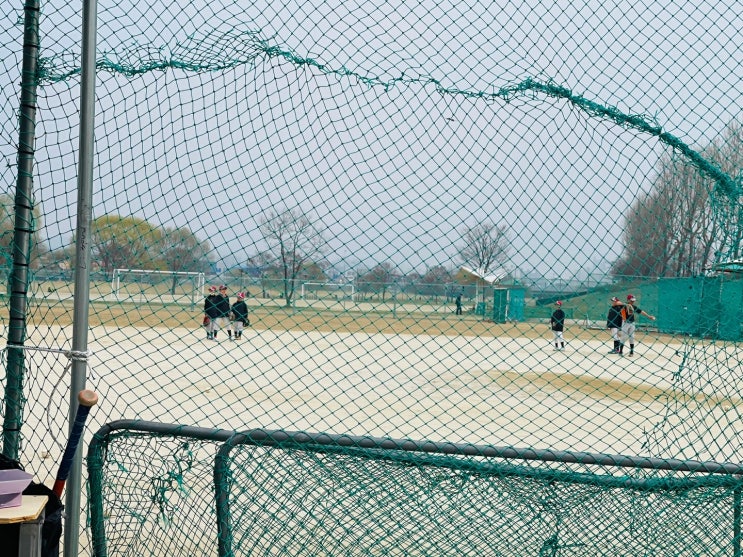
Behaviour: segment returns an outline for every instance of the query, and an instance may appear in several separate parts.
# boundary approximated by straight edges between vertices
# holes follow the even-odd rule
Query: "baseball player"
[[[624,344],[629,344],[629,356],[634,356],[635,332],[636,328],[635,323],[635,315],[643,315],[654,321],[656,318],[643,310],[635,306],[636,297],[630,293],[627,297],[627,302],[621,310],[623,319],[622,326],[622,338],[619,347],[619,354],[623,355]]]
[[[238,292],[236,296],[237,300],[231,307],[232,326],[234,331],[234,339],[237,340],[241,339],[242,334],[244,327],[250,324],[248,316],[248,308],[245,299],[246,295],[245,292]]]
[[[565,314],[562,308],[562,302],[558,300],[554,303],[556,307],[552,314],[550,321],[551,329],[553,333],[554,350],[564,350],[565,344],[563,334],[564,328]]]
[[[215,340],[218,327],[217,318],[220,317],[221,313],[219,309],[219,305],[221,298],[218,293],[216,286],[210,286],[208,289],[208,293],[204,303],[204,322],[207,332],[207,340]]]
[[[613,348],[608,354],[620,354],[620,345],[621,341],[620,337],[622,328],[622,314],[623,304],[617,296],[611,298],[611,304],[607,318],[607,327],[611,334],[613,342]]]
[[[230,337],[232,336],[232,331],[229,327],[229,318],[231,307],[226,285],[220,285],[217,305],[218,316],[216,320],[217,321],[217,325],[213,332],[214,339],[216,339],[218,330],[221,328],[226,328]]]

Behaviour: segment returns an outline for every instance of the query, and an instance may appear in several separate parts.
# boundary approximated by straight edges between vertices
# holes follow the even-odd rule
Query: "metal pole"
[[[26,333],[27,297],[32,240],[35,227],[33,212],[34,205],[33,186],[33,165],[35,153],[35,137],[38,59],[40,46],[39,35],[39,17],[40,7],[38,0],[26,0],[25,9],[21,85],[17,182],[15,196],[15,213],[14,236],[12,247],[13,264],[8,285],[10,300],[9,316],[7,376],[5,390],[5,413],[3,425],[3,455],[18,460],[23,410],[23,383],[25,372],[25,357],[23,349]]]
[[[733,491],[733,557],[741,557],[741,516],[742,512],[741,493],[741,487],[736,487]]]
[[[396,309],[397,311],[397,290],[395,286],[393,285],[392,295],[393,301],[393,318],[397,319]]]
[[[76,243],[76,258],[74,294],[71,381],[69,423],[72,428],[78,405],[77,396],[79,391],[85,388],[87,367],[87,341],[89,324],[88,315],[90,292],[90,248],[92,212],[92,197],[95,102],[97,8],[96,0],[83,0],[81,71],[81,93],[79,139],[78,184]],[[74,458],[67,484],[66,501],[66,518],[64,532],[64,557],[74,557],[78,556],[81,489],[82,451],[78,450]]]

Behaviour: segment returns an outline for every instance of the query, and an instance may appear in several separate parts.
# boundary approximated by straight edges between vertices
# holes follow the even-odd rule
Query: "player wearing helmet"
[[[629,344],[629,356],[634,356],[635,334],[636,327],[635,320],[636,315],[643,315],[654,321],[656,318],[643,310],[635,306],[636,298],[633,294],[627,295],[627,302],[622,309],[622,316],[623,320],[622,327],[622,337],[619,348],[619,354],[623,355],[624,344]]]
[[[238,292],[236,301],[231,308],[231,318],[233,319],[232,326],[234,330],[234,340],[242,339],[241,338],[244,327],[250,324],[248,316],[248,308],[245,301],[246,295],[244,292]]]
[[[232,334],[230,327],[229,316],[231,307],[226,285],[220,285],[217,306],[217,310],[219,314],[217,320],[216,318],[217,325],[213,332],[213,338],[216,339],[218,330],[221,328],[226,328],[230,337]]]
[[[554,303],[556,307],[552,314],[550,321],[551,329],[553,333],[554,350],[564,350],[565,344],[563,335],[565,318],[565,314],[562,308],[562,302],[558,300]]]
[[[217,286],[210,286],[208,289],[208,293],[204,303],[204,324],[207,330],[207,340],[214,340],[216,336],[216,331],[218,327],[217,320],[221,313],[219,309],[219,305],[221,298],[217,291]]]
[[[613,342],[613,348],[608,354],[620,354],[620,339],[623,320],[622,314],[623,304],[617,296],[611,298],[611,305],[607,317],[607,327],[611,334]]]

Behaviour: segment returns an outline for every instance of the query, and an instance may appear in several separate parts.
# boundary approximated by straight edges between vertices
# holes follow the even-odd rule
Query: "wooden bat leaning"
[[[86,389],[79,392],[78,399],[79,404],[68,441],[61,461],[59,467],[53,487],[53,491],[59,498],[61,496],[73,462],[85,424],[91,408],[98,403],[98,396],[94,391]]]

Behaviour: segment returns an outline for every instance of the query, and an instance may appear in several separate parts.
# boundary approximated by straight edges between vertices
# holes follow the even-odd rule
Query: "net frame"
[[[117,268],[113,271],[111,283],[111,293],[115,300],[122,301],[121,291],[122,287],[121,283],[122,275],[129,276],[139,276],[145,278],[150,276],[157,277],[164,279],[171,278],[175,284],[176,277],[185,277],[193,287],[190,291],[180,296],[176,295],[172,295],[172,301],[176,303],[183,303],[184,297],[187,303],[192,305],[205,295],[206,276],[205,272],[170,271],[139,269],[131,269]],[[154,296],[140,296],[138,301],[149,300],[162,300],[164,295],[156,292]],[[123,298],[129,300],[135,299],[133,294]],[[145,290],[140,290],[143,295]]]

